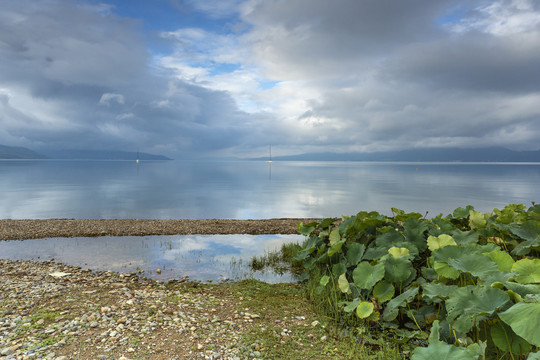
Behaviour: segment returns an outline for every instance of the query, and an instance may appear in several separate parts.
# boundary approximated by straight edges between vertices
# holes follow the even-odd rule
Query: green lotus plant
[[[407,339],[424,340],[429,332],[429,347],[416,349],[411,357],[416,360],[447,354],[445,359],[479,359],[494,352],[512,358],[537,358],[540,345],[540,264],[540,205],[534,205],[527,209],[523,204],[511,204],[487,214],[477,211],[471,206],[457,209],[450,215],[426,219],[417,213],[409,213],[393,208],[393,217],[388,217],[375,212],[361,212],[354,216],[327,219],[298,226],[298,232],[307,236],[306,244],[295,258],[304,262],[305,271],[304,280],[321,273],[320,278],[315,279],[319,295],[333,290],[345,316],[354,316],[380,329],[389,329]]]

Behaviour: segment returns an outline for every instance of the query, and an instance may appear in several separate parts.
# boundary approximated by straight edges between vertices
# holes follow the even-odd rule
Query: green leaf
[[[507,272],[511,272],[512,266],[515,262],[513,259],[507,252],[499,250],[495,250],[495,251],[483,253],[483,255],[484,255],[488,257],[497,264],[499,272],[500,271]]]
[[[307,224],[303,224],[303,222],[299,222],[297,226],[297,231],[302,235],[309,236],[314,230],[317,224],[316,222],[312,222]]]
[[[444,342],[439,339],[439,320],[434,320],[429,337],[429,344],[427,348],[419,347],[415,348],[412,355],[411,360],[431,360],[435,359],[442,360],[476,360],[476,351],[451,345]]]
[[[434,262],[433,267],[433,268],[439,276],[449,279],[456,279],[460,276],[460,271],[457,270],[452,267],[445,262]]]
[[[522,284],[540,283],[540,259],[523,259],[514,263],[512,267],[512,272],[516,272],[516,281]]]
[[[351,243],[347,245],[347,251],[346,256],[349,266],[356,266],[362,259],[362,257],[365,251],[365,245],[360,243],[354,242],[356,243]]]
[[[526,340],[514,333],[514,331],[507,325],[499,321],[496,324],[491,326],[490,331],[492,339],[495,345],[500,349],[506,352],[510,352],[516,355],[527,354],[533,347]]]
[[[334,254],[341,253],[341,249],[346,240],[344,237],[343,239],[341,239],[336,242],[329,248],[327,253],[329,257],[333,256]]]
[[[338,264],[334,264],[332,268],[332,273],[337,277],[346,272],[347,271],[347,267],[345,264],[341,263],[336,263]]]
[[[378,282],[373,289],[373,296],[377,299],[379,303],[383,303],[390,300],[394,296],[395,290],[393,284],[385,280],[381,280],[383,281]]]
[[[538,330],[540,315],[540,303],[531,303],[521,302],[514,305],[504,312],[499,314],[500,319],[510,326],[515,333],[533,345],[540,347],[540,332]]]
[[[358,305],[360,304],[361,300],[360,298],[356,298],[352,301],[347,303],[348,304],[344,307],[344,311],[348,313],[349,313],[355,310]]]
[[[409,217],[404,223],[403,228],[403,233],[407,242],[414,244],[419,251],[422,252],[426,250],[426,243],[424,233],[428,229],[428,225],[426,222],[413,217]]]
[[[457,246],[457,245],[454,239],[449,235],[445,234],[442,234],[437,237],[431,236],[428,237],[427,242],[427,246],[431,252],[447,246]]]
[[[393,321],[398,316],[399,312],[399,308],[404,306],[412,301],[418,293],[419,289],[418,287],[412,287],[398,296],[388,302],[384,310],[383,315],[383,319],[386,321]]]
[[[328,284],[330,277],[326,275],[322,276],[319,283],[320,283],[320,285],[324,287],[325,286]]]
[[[341,274],[338,279],[338,286],[342,293],[350,293],[350,286],[348,281],[346,278],[346,274]]]
[[[467,231],[462,231],[458,229],[455,229],[451,234],[454,239],[458,245],[464,245],[462,246],[476,244],[478,243],[479,236],[477,232],[473,230]]]
[[[458,332],[465,333],[469,332],[474,324],[487,317],[493,314],[499,309],[507,305],[510,301],[508,294],[504,291],[496,288],[476,286],[468,285],[468,286],[459,288],[453,292],[445,303],[448,315],[447,319]]]
[[[540,360],[540,351],[537,352],[531,353],[530,352],[527,358],[527,360]]]
[[[385,275],[385,279],[391,282],[398,283],[402,283],[406,281],[411,275],[415,270],[410,262],[407,258],[403,257],[396,258],[392,256],[388,256],[384,261]]]
[[[406,257],[406,258],[410,256],[410,253],[408,249],[407,248],[403,248],[391,247],[392,248],[388,249],[388,253],[392,255],[395,258]]]
[[[329,241],[331,247],[333,245],[340,241],[341,239],[340,233],[338,228],[336,228],[330,232]]]
[[[474,207],[470,205],[469,205],[465,208],[459,207],[454,210],[453,215],[454,218],[467,218],[469,215],[471,210],[474,210]]]
[[[448,299],[455,291],[459,287],[455,285],[447,285],[440,283],[431,282],[422,285],[423,290],[422,292],[422,296],[433,300],[437,299],[444,300]]]
[[[364,301],[360,303],[356,309],[356,313],[358,317],[363,319],[367,318],[373,313],[374,309],[374,303]]]
[[[455,269],[472,274],[474,276],[482,278],[486,277],[494,273],[498,272],[498,267],[496,263],[492,261],[489,257],[482,255],[474,253],[469,253],[471,254],[466,254],[454,259],[449,259],[448,263]]]
[[[485,227],[487,223],[487,219],[485,218],[490,215],[488,214],[482,214],[484,213],[478,211],[470,210],[469,213],[469,225],[471,229],[481,229]]]
[[[376,264],[372,266],[366,261],[365,261],[358,264],[358,265],[353,272],[353,278],[355,285],[361,289],[366,289],[370,290],[374,285],[384,277],[385,272],[385,268],[382,262]]]

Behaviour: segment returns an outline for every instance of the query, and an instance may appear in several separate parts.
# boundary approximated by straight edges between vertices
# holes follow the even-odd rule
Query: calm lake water
[[[194,219],[209,218],[250,219],[292,217],[330,217],[354,214],[362,210],[373,210],[390,215],[392,207],[423,213],[429,212],[428,216],[451,213],[456,207],[472,205],[478,210],[486,212],[510,203],[540,202],[540,164],[450,163],[372,163],[350,162],[216,162],[144,161],[139,164],[126,161],[28,161],[0,161],[0,218],[22,219],[71,218],[142,218],[165,219],[188,218]],[[270,273],[251,273],[246,265],[252,255],[261,255],[284,242],[300,240],[292,236],[219,235],[215,236],[176,236],[57,239],[0,242],[0,257],[14,259],[50,259],[97,270],[129,271],[144,270],[146,276],[167,280],[187,275],[198,280],[238,279],[252,277],[271,282],[291,280],[290,274],[280,276]],[[154,271],[159,267],[163,272],[158,276]]]
[[[540,164],[504,163],[372,163],[350,162],[227,162],[147,161],[137,164],[133,161],[85,161],[28,160],[24,161],[0,161],[0,218],[22,219],[27,218],[147,218],[164,219],[187,218],[218,218],[247,219],[293,217],[329,217],[354,214],[362,210],[373,210],[390,215],[392,207],[434,215],[451,213],[456,207],[472,205],[478,210],[485,211],[511,203],[524,203],[529,206],[531,201],[540,201]]]
[[[140,271],[147,277],[165,281],[189,276],[191,280],[238,280],[253,278],[272,283],[294,281],[293,277],[290,273],[276,274],[270,270],[253,272],[248,266],[251,258],[280,248],[283,243],[303,241],[304,237],[297,235],[214,235],[210,236],[194,235],[176,235],[170,236],[119,237],[76,238],[58,238],[17,241],[0,241],[0,257],[15,260],[54,260],[59,262],[96,270],[107,270],[127,273]],[[161,275],[156,272],[157,268],[161,269]]]

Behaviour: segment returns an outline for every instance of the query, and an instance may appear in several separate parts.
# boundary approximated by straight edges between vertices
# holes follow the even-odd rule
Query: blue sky
[[[461,1],[451,0],[337,0],[103,0],[0,0],[0,144],[29,147],[38,151],[52,148],[75,149],[117,149],[157,153],[177,158],[233,156],[264,156],[271,142],[274,155],[314,152],[368,152],[424,147],[467,147],[504,146],[518,150],[537,150],[540,127],[540,4],[532,0]]]

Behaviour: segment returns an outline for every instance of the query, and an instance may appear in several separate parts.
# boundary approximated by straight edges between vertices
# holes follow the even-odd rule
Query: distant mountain
[[[58,159],[64,159],[75,160],[75,159],[86,160],[136,160],[137,158],[141,160],[173,160],[163,155],[157,155],[140,152],[141,153],[134,152],[118,151],[96,150],[54,150],[45,152],[45,154],[51,158]]]
[[[34,151],[27,148],[21,147],[15,147],[3,145],[0,145],[0,159],[43,159],[47,158],[47,157]]]
[[[366,153],[311,153],[287,156],[274,156],[272,160],[291,161],[398,161],[427,162],[431,161],[440,162],[540,162],[540,150],[536,151],[515,151],[500,147],[491,147],[489,148],[466,149],[460,148],[429,148],[411,149],[399,151]],[[266,160],[266,158],[251,159],[254,160]]]

